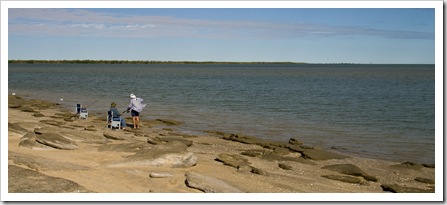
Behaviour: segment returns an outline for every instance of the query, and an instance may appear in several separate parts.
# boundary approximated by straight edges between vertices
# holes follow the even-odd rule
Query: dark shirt
[[[109,112],[113,112],[113,117],[115,118],[116,117],[120,117],[121,115],[117,109],[118,108],[110,108]]]

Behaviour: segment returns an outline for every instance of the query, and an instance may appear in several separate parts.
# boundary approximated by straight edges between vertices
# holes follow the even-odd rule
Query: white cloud
[[[282,38],[317,37],[350,36],[356,35],[371,36],[390,38],[399,38],[434,39],[434,33],[424,32],[400,31],[385,30],[360,27],[347,27],[300,23],[289,24],[287,23],[277,23],[254,21],[224,21],[210,20],[188,19],[165,16],[137,16],[117,15],[77,9],[9,9],[9,30],[10,34],[29,35],[71,36],[76,35],[99,36],[128,37],[181,37],[188,38],[192,37],[211,38]]]

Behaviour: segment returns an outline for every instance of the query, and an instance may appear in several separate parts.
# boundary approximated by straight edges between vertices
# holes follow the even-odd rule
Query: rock
[[[22,126],[21,124],[17,123],[8,123],[8,130],[16,133],[24,135],[25,134],[29,132],[28,130],[23,127]]]
[[[197,163],[197,158],[193,152],[187,152],[187,146],[179,141],[174,141],[163,144],[155,146],[151,149],[146,149],[138,150],[135,155],[128,156],[125,161],[121,163],[116,163],[109,166],[158,166],[176,168],[185,168],[195,166]]]
[[[363,180],[357,177],[346,176],[338,175],[323,175],[322,177],[334,180],[350,183],[354,183],[359,184],[363,182]]]
[[[29,157],[29,155],[21,155],[17,153],[12,152],[8,152],[8,160],[13,160],[14,164],[21,165],[31,168],[31,169],[40,171],[41,170],[45,171],[50,170],[56,170],[60,171],[63,170],[67,171],[68,170],[72,171],[79,170],[87,170],[90,168],[83,166],[64,161],[61,162],[56,160],[49,160],[48,158],[42,157],[37,156]]]
[[[83,128],[85,129],[83,130],[90,131],[97,131],[97,129],[93,126],[88,126]]]
[[[391,168],[404,169],[419,170],[423,168],[423,165],[417,163],[406,161],[408,162],[400,163],[402,164],[392,165],[390,166]]]
[[[396,184],[382,184],[381,186],[383,190],[383,191],[387,191],[395,193],[433,193],[436,191],[433,189],[422,189],[410,187],[408,187]]]
[[[306,158],[314,160],[321,160],[338,159],[342,159],[349,158],[349,157],[344,155],[328,151],[324,150],[316,149],[303,149],[301,153],[305,159]]]
[[[123,152],[127,152],[136,153],[143,150],[149,150],[153,148],[153,146],[149,144],[145,143],[138,142],[134,142],[132,143],[112,144],[105,144],[99,147],[98,146],[98,151],[106,151]]]
[[[13,109],[17,108],[20,108],[22,105],[15,103],[9,103],[8,106],[8,108],[15,108]]]
[[[432,179],[425,178],[421,177],[417,177],[416,179],[415,177],[415,181],[421,182],[422,183],[431,184],[435,184],[435,181]]]
[[[220,161],[221,162],[225,165],[231,166],[235,168],[237,168],[240,166],[248,165],[250,164],[247,159],[242,156],[234,154],[228,154],[222,153],[221,155],[220,153],[216,159],[216,161]]]
[[[254,157],[259,157],[263,155],[263,150],[246,150],[248,151],[244,151],[240,154],[247,156]]]
[[[369,181],[373,181],[376,182],[378,181],[376,177],[372,176],[367,174],[358,167],[354,165],[350,164],[337,164],[333,165],[330,165],[322,167],[322,169],[327,169],[333,171],[339,172],[339,173],[348,175],[364,177],[363,178]]]
[[[202,191],[206,193],[241,193],[243,192],[239,189],[226,183],[226,182],[219,179],[197,173],[192,172],[188,172],[184,175],[186,176],[186,180],[185,182],[188,187],[197,189]]]
[[[37,112],[32,115],[35,117],[43,117],[46,116],[42,114],[38,112]]]
[[[294,138],[290,138],[288,142],[290,143],[288,144],[297,145],[301,145],[304,143]]]
[[[166,178],[173,177],[173,175],[168,173],[159,173],[153,172],[148,175],[152,178]]]
[[[422,164],[424,167],[429,168],[435,168],[435,164]]]
[[[61,178],[48,176],[32,170],[19,167],[12,165],[8,165],[8,192],[11,193],[87,193],[91,192],[84,187],[80,185],[75,182],[65,179]]]
[[[290,153],[288,148],[279,147],[275,147],[273,150],[273,154],[280,155],[286,155]]]
[[[40,143],[54,148],[66,150],[70,150],[77,149],[78,147],[76,143],[58,134],[54,133],[44,133],[40,135],[36,135],[36,141]]]
[[[149,137],[147,139],[147,143],[154,145],[162,144],[163,143],[160,138],[156,137],[155,138]]]
[[[257,174],[265,176],[266,176],[270,175],[265,171],[261,169],[254,167],[253,166],[251,172]]]
[[[122,138],[123,133],[118,131],[112,130],[107,129],[103,134],[103,136],[109,139],[116,140],[124,140],[123,136]]]
[[[168,142],[177,141],[182,143],[189,147],[194,143],[190,140],[175,138],[167,138],[161,137],[163,138],[158,138],[163,142]]]
[[[66,122],[51,120],[41,120],[40,122],[51,125],[60,127],[61,126],[66,124]]]
[[[24,147],[29,148],[35,150],[43,150],[54,149],[54,148],[42,144],[37,142],[36,139],[36,134],[31,132],[23,136],[20,141],[19,144],[20,147]]]
[[[248,165],[242,164],[244,165],[239,165],[237,168],[238,172],[246,173],[250,173],[252,171],[252,167]]]
[[[22,107],[17,108],[23,112],[35,112],[35,110],[29,107],[21,106]]]
[[[281,169],[288,170],[293,170],[293,167],[287,164],[281,163],[278,164],[278,165]]]

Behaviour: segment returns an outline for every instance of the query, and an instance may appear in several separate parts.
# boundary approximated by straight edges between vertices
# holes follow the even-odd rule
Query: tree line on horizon
[[[85,60],[9,60],[8,63],[12,63],[35,64],[90,64],[307,64],[302,62],[231,62],[209,61],[167,61],[145,60],[90,60]]]

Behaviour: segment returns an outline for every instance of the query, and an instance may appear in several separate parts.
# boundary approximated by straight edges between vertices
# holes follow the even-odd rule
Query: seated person
[[[111,117],[114,119],[112,120],[117,120],[119,119],[121,115],[119,111],[117,110],[116,105],[118,105],[114,102],[112,102],[111,105],[110,110],[108,112],[109,116]],[[121,126],[124,130],[124,128],[126,125],[124,118],[121,118]],[[113,116],[110,116],[111,114],[112,112],[113,114]]]

